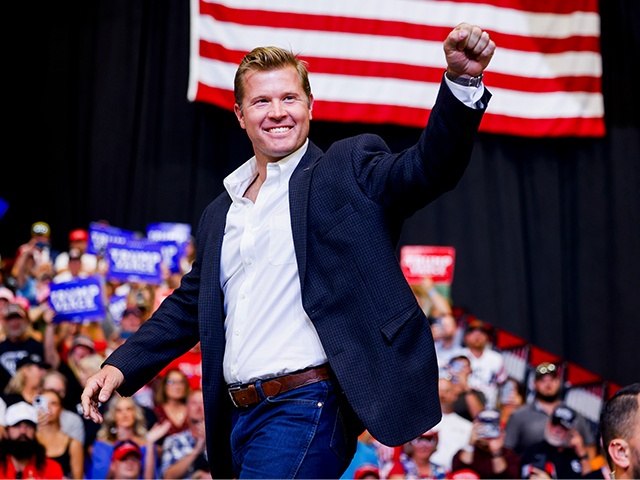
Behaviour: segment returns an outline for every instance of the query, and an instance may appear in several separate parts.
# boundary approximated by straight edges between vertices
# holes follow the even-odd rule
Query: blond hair
[[[295,68],[298,73],[302,89],[307,97],[307,102],[310,106],[311,89],[308,77],[307,62],[299,59],[298,56],[287,50],[278,47],[271,46],[267,47],[258,47],[254,49],[243,58],[236,72],[234,82],[234,89],[235,101],[239,108],[241,113],[243,112],[243,102],[245,94],[245,86],[244,82],[246,73],[250,71],[267,71],[291,67]]]
[[[6,395],[13,394],[22,394],[26,384],[26,375],[23,369],[21,368],[16,371],[16,373],[10,380],[6,386],[4,392]]]
[[[124,400],[129,401],[132,403],[134,411],[134,419],[133,434],[139,438],[143,438],[147,435],[146,420],[142,408],[132,398],[126,397],[114,397],[111,401],[104,417],[104,421],[100,429],[97,434],[98,439],[106,442],[113,443],[117,440],[116,409],[119,402]]]

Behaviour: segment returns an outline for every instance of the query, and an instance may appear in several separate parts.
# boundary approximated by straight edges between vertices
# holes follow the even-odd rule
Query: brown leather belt
[[[330,371],[326,364],[325,365],[296,372],[290,374],[261,381],[261,386],[265,396],[270,397],[296,389],[304,386],[313,384],[330,378]],[[262,401],[256,388],[255,383],[233,386],[228,388],[229,395],[234,406],[238,408],[252,406]]]

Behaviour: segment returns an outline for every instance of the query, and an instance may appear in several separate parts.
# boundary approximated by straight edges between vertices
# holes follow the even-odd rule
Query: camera
[[[50,412],[48,406],[48,398],[42,395],[37,395],[34,399],[34,406],[39,414],[49,414]]]
[[[476,418],[480,423],[477,428],[478,438],[486,438],[490,439],[499,437],[501,433],[500,424],[500,413],[493,410],[486,410],[479,412]]]

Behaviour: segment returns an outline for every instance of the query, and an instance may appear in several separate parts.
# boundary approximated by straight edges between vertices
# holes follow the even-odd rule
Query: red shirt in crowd
[[[55,461],[48,458],[45,459],[45,465],[43,469],[37,469],[36,466],[35,457],[33,457],[29,463],[21,473],[22,474],[20,478],[25,479],[63,479],[63,474],[62,467]],[[16,474],[17,472],[12,461],[8,455],[5,459],[4,464],[0,464],[0,478],[5,479],[17,479]]]

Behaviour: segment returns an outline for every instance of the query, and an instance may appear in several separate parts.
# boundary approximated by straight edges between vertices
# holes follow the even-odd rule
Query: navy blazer
[[[453,96],[443,80],[436,104],[417,145],[393,155],[382,139],[373,135],[361,135],[334,143],[325,154],[312,143],[291,177],[289,197],[293,237],[301,285],[303,307],[314,324],[329,361],[353,411],[376,439],[391,446],[404,444],[437,424],[441,418],[437,364],[429,325],[401,271],[395,251],[404,220],[446,191],[455,187],[468,163],[477,129],[490,96],[487,90],[478,110],[467,108]],[[184,276],[180,287],[166,300],[148,322],[106,361],[123,371],[126,381],[118,390],[122,395],[132,395],[172,360],[201,340],[208,455],[214,476],[230,476],[230,404],[223,377],[222,364],[225,345],[224,312],[219,267],[226,216],[231,200],[225,191],[204,210],[197,232],[197,255],[191,272]]]

